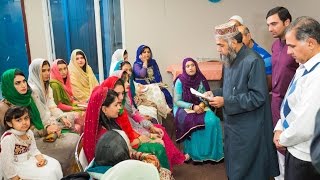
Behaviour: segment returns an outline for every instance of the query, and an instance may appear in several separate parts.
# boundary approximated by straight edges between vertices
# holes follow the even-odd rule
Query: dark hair
[[[104,106],[109,107],[114,101],[117,96],[118,98],[118,94],[114,91],[115,90],[109,89],[107,93],[107,94],[106,98],[102,104],[102,106]]]
[[[116,82],[113,88],[114,88],[118,85],[120,85],[124,87],[124,83],[122,79],[120,77]]]
[[[102,106],[104,106],[108,107],[115,101],[118,96],[118,95],[114,90],[110,89],[109,89],[107,93],[107,95],[104,101],[101,106],[100,110],[99,119],[99,123],[108,130],[115,129],[121,129],[119,125],[117,125],[117,124],[114,120],[110,120],[107,118],[102,110]]]
[[[120,68],[122,71],[122,67],[127,64],[131,66],[131,63],[127,61],[124,61],[120,63]]]
[[[308,39],[308,38],[312,38],[316,40],[319,45],[320,43],[320,26],[319,22],[314,19],[310,17],[304,16],[302,16],[293,21],[288,27],[285,32],[286,33],[287,33],[293,30],[296,30],[296,36],[295,36],[298,41],[304,41]]]
[[[128,82],[129,80],[129,74],[125,71],[124,70],[120,79],[123,81],[124,84],[127,78]]]
[[[84,52],[80,51],[78,51],[77,50],[76,55],[82,55],[85,60],[85,63],[83,67],[82,68],[83,71],[86,72],[86,68],[87,60],[85,55]]]
[[[237,42],[238,43],[242,43],[242,40],[243,36],[241,32],[240,32],[233,37]]]
[[[57,59],[57,65],[62,64],[68,65],[67,64],[63,59],[62,59]]]
[[[140,54],[141,55],[145,49],[149,49],[150,51],[151,56],[149,57],[152,57],[152,52],[150,47],[148,46],[144,46]]]
[[[125,50],[123,54],[123,56],[127,54],[128,54],[127,50]]]
[[[20,69],[16,69],[14,74],[14,78],[15,77],[19,75],[24,77],[25,79],[26,84],[27,82],[27,87],[28,91],[31,90],[31,89],[28,83],[24,74]]]
[[[267,16],[266,14],[266,19],[271,16],[275,14],[278,14],[279,18],[282,22],[284,22],[288,19],[289,19],[291,23],[292,19],[292,17],[288,10],[289,9],[287,9],[284,7],[276,7],[268,11]]]
[[[50,68],[50,64],[48,60],[44,60],[42,66],[42,67],[46,65],[48,65]]]
[[[26,107],[18,106],[13,106],[9,108],[6,112],[4,116],[4,121],[5,129],[7,130],[12,128],[8,126],[7,122],[11,122],[12,124],[12,120],[15,119],[22,117],[24,114],[29,113],[28,109]]]
[[[14,74],[14,78],[15,77],[19,75],[25,77],[24,73],[19,69],[16,69]]]

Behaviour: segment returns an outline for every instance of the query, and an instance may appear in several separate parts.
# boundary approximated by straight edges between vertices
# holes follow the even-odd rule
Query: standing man
[[[225,143],[224,150],[225,156],[226,172],[229,180],[238,180],[242,179],[249,180],[269,180],[269,178],[279,175],[278,165],[275,146],[272,142],[273,133],[272,128],[271,114],[269,100],[266,78],[264,71],[264,63],[261,57],[251,49],[243,45],[242,40],[242,34],[239,32],[234,23],[230,22],[215,27],[217,50],[225,63],[224,67],[223,88],[215,91],[214,97],[210,98],[210,105],[218,108],[223,106],[224,128],[224,139]],[[206,95],[210,95],[209,91]]]
[[[287,53],[296,59],[296,60],[300,65],[295,74],[294,77],[289,86],[284,99],[281,105],[280,114],[281,119],[276,124],[274,136],[274,142],[277,148],[280,149],[286,147],[287,149],[285,156],[285,180],[299,180],[303,179],[312,180],[320,180],[320,175],[316,171],[311,162],[310,149],[311,142],[314,135],[315,121],[316,115],[320,107],[320,83],[319,79],[320,71],[320,23],[309,17],[298,17],[287,29],[285,35],[286,43],[288,47]]]
[[[286,28],[290,25],[292,18],[289,12],[286,8],[282,7],[275,7],[267,12],[266,18],[268,29],[276,40],[274,42],[271,49],[272,53],[272,95],[271,104],[273,125],[275,126],[277,122],[280,118],[280,107],[288,87],[298,66],[299,66],[291,55],[287,54],[288,47],[285,42],[285,32]],[[277,180],[283,180],[284,176],[284,150],[279,150],[278,153],[280,173],[280,176],[275,178]]]
[[[251,48],[261,56],[264,61],[265,65],[265,70],[267,78],[268,88],[269,91],[271,91],[272,80],[271,77],[272,79],[271,73],[272,75],[272,70],[271,55],[263,48],[256,43],[252,38],[251,34],[249,30],[245,25],[242,25],[237,27],[239,31],[242,35],[243,36],[242,38],[243,44],[250,48]]]

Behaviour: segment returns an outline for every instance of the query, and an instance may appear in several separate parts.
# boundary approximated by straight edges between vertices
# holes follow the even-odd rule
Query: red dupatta
[[[93,90],[89,100],[87,109],[86,110],[85,122],[83,140],[83,145],[84,151],[88,161],[89,163],[94,158],[95,154],[95,150],[96,144],[101,135],[106,132],[106,129],[102,128],[102,127],[99,122],[99,115],[102,104],[104,101],[106,97],[108,90],[108,88],[101,86],[97,86]]]
[[[122,114],[119,114],[118,118],[116,118],[116,121],[117,123],[126,134],[131,142],[135,139],[139,137],[140,135],[136,132],[133,129],[130,123],[127,111],[126,112],[125,108]],[[114,89],[114,87],[116,83],[119,78],[115,76],[112,76],[103,81],[101,85],[102,87],[106,87],[110,89]]]

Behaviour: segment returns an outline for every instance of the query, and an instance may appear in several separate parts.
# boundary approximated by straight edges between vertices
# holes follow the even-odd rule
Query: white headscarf
[[[101,178],[101,180],[111,180],[109,179],[116,180],[128,180],[126,179],[135,180],[160,180],[160,178],[159,173],[157,169],[154,165],[143,162],[136,160],[126,160],[117,164],[108,170]]]
[[[45,90],[45,86],[42,77],[42,69],[43,63],[48,60],[46,60],[41,58],[38,58],[33,60],[29,66],[29,74],[28,83],[33,91],[32,96],[39,111],[41,118],[42,121],[44,125],[49,125],[55,122],[56,119],[59,118],[64,115],[62,111],[58,108],[54,101],[53,97],[53,93],[51,88],[49,84],[48,83],[48,88],[46,92]]]
[[[113,53],[112,58],[112,60],[110,66],[109,74],[112,74],[116,66],[119,61],[123,61],[124,59],[124,55],[125,49],[118,49]]]

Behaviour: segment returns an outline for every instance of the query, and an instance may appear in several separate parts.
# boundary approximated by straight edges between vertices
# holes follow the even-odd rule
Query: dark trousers
[[[311,162],[301,160],[296,158],[287,151],[286,150],[285,159],[285,171],[284,180],[320,180],[320,175],[313,166]]]

